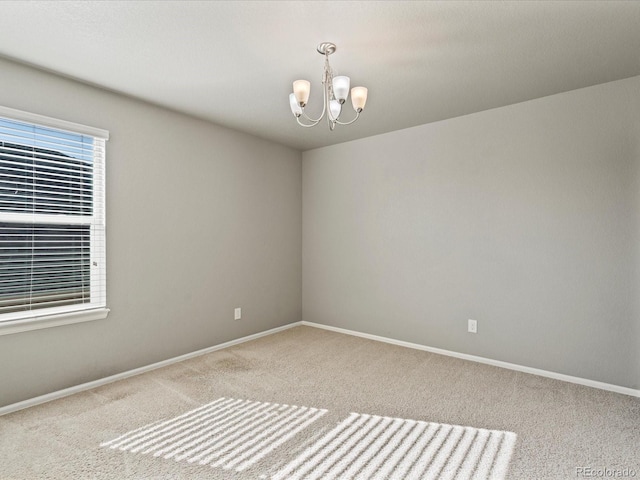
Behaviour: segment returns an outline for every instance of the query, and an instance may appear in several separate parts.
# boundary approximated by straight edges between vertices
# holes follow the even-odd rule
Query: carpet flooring
[[[108,385],[0,417],[0,479],[222,479],[237,480],[458,479],[556,479],[640,476],[640,399],[550,379],[308,327],[300,326]]]

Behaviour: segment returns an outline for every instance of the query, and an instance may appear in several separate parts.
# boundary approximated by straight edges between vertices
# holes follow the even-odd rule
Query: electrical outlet
[[[242,308],[235,308],[234,313],[234,320],[239,320],[242,318],[241,309]]]
[[[468,319],[468,332],[473,333],[477,333],[477,321],[472,319]]]

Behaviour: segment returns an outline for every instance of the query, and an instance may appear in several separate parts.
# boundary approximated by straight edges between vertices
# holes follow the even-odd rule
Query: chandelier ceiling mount
[[[324,42],[319,44],[316,51],[322,55],[329,55],[333,54],[336,50],[336,46],[334,43],[328,42]]]

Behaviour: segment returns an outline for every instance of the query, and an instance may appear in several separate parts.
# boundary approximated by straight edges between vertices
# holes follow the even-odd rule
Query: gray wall
[[[303,320],[310,321],[633,388],[640,388],[640,187],[640,77],[636,77],[303,153]],[[478,319],[478,334],[466,332],[467,318]]]
[[[298,152],[260,139],[8,61],[0,60],[0,105],[108,129],[107,178],[108,319],[0,337],[0,407],[302,319],[635,388],[640,384],[640,77],[607,84],[304,153]],[[465,333],[468,317],[479,320],[478,335]],[[233,307],[243,307],[243,320],[233,322]]]
[[[0,336],[0,406],[86,382],[282,325],[301,320],[301,153],[289,148],[11,62],[0,60],[0,105],[107,129],[112,137],[107,144],[107,261],[109,318],[102,320],[10,335]],[[242,307],[243,320],[233,321],[233,307]]]

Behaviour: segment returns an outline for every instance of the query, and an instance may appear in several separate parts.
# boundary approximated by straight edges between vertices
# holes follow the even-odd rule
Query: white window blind
[[[108,132],[0,107],[0,323],[39,318],[106,307],[105,194],[105,148]]]

